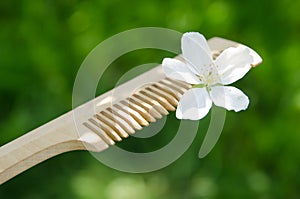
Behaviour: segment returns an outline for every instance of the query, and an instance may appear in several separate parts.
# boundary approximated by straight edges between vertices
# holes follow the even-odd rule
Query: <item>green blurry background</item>
[[[72,89],[77,70],[86,56],[98,43],[115,34],[128,29],[147,26],[157,26],[173,29],[181,32],[196,31],[203,33],[207,38],[219,36],[241,42],[255,49],[264,59],[263,64],[253,70],[244,78],[234,85],[243,90],[251,99],[251,105],[247,111],[239,113],[228,112],[225,126],[220,139],[212,152],[202,160],[198,159],[198,151],[208,126],[209,116],[201,121],[197,138],[187,152],[176,162],[161,170],[145,174],[128,174],[111,169],[101,164],[87,152],[81,151],[63,154],[40,164],[0,186],[0,198],[6,199],[25,198],[23,199],[55,198],[92,199],[96,198],[113,199],[126,199],[137,198],[144,199],[169,198],[173,199],[192,198],[300,198],[300,141],[299,126],[300,104],[300,48],[299,41],[300,31],[299,0],[247,1],[234,0],[198,1],[168,0],[164,1],[154,0],[150,1],[138,0],[130,1],[112,0],[108,1],[48,0],[0,0],[0,7],[0,146],[14,139],[56,117],[72,108]],[[111,89],[125,71],[136,65],[151,62],[160,62],[166,53],[152,50],[130,53],[109,67],[102,80],[99,92]],[[163,145],[172,139],[173,130],[166,125],[160,135],[152,138],[151,142]],[[130,146],[142,146],[137,139],[133,142],[127,139]],[[175,116],[171,113],[167,123],[176,123]],[[151,143],[142,149],[151,151]]]

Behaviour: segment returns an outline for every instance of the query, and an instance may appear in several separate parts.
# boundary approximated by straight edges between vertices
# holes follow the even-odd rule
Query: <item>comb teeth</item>
[[[120,141],[124,138],[127,138],[130,134],[134,134],[136,130],[141,130],[143,126],[148,126],[150,122],[154,122],[158,119],[161,119],[163,115],[168,115],[170,111],[175,111],[180,98],[186,90],[191,88],[191,85],[186,83],[166,78],[141,89],[127,98],[118,102],[94,115],[93,117],[88,119],[83,125],[103,139],[107,144],[111,145],[115,144],[115,141]]]

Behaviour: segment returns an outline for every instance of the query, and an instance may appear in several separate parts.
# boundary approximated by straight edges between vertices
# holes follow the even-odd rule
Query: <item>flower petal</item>
[[[262,63],[262,58],[257,54],[259,53],[257,53],[252,49],[246,46],[243,47],[247,48],[250,52],[251,57],[252,55],[253,60],[251,64],[252,67],[254,67]]]
[[[230,86],[213,86],[215,87],[211,87],[210,95],[212,100],[216,106],[224,107],[228,110],[233,110],[236,112],[247,109],[247,108],[249,104],[249,100],[247,96],[240,90],[234,87]]]
[[[199,78],[192,72],[191,71],[186,64],[177,59],[165,58],[162,63],[162,65],[164,72],[167,77],[179,80],[184,81],[191,84],[200,84],[201,82]]]
[[[206,67],[208,68],[209,66],[212,62],[212,54],[210,49],[204,36],[199,33],[195,32],[190,32],[188,33],[184,33],[181,40],[181,44],[182,52],[183,56],[188,63],[193,68],[193,72],[197,74],[198,75],[202,75]]]
[[[183,96],[181,98],[179,102],[179,104],[176,111],[176,116],[179,120],[180,119],[199,120],[206,116],[210,109],[212,105],[212,102],[206,88],[194,88],[185,92]]]
[[[240,79],[251,69],[251,65],[253,62],[253,58],[248,48],[244,46],[240,46],[236,47],[232,47],[228,48],[221,53],[217,58],[215,62],[216,67],[217,65],[218,72],[220,76],[220,83],[226,85],[230,84]]]
[[[203,35],[198,32],[186,32],[188,33],[184,33],[183,37],[187,37],[193,40],[201,47],[202,47],[205,52],[209,55],[211,55],[211,50],[204,35]]]

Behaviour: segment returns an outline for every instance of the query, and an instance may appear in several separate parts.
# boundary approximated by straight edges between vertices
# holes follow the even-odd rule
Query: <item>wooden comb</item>
[[[168,78],[164,75],[161,64],[150,71],[146,72],[102,95],[86,103],[32,131],[20,137],[5,145],[0,147],[0,185],[22,172],[39,163],[52,157],[65,152],[76,150],[87,150],[95,152],[100,152],[106,149],[110,146],[134,133],[158,119],[162,118],[162,115],[167,115],[169,111],[175,111],[179,100],[182,95],[187,89],[192,88],[189,84]],[[226,48],[241,45],[235,42],[216,37],[209,40],[208,43],[215,57]],[[74,113],[78,117],[74,121]],[[137,89],[137,85],[142,85],[142,87]]]

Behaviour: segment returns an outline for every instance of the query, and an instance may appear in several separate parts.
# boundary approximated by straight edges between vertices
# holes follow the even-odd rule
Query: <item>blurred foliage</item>
[[[234,84],[245,92],[251,98],[251,105],[247,111],[239,113],[228,112],[224,130],[218,143],[212,152],[204,159],[198,159],[197,154],[208,125],[209,117],[201,121],[197,138],[187,152],[176,162],[161,170],[145,174],[131,174],[119,172],[102,165],[87,152],[72,152],[58,156],[40,164],[0,186],[0,198],[6,199],[25,198],[23,199],[56,198],[91,199],[97,198],[112,199],[138,198],[143,199],[170,198],[174,199],[191,198],[258,198],[262,199],[277,198],[300,198],[300,192],[300,141],[299,126],[300,104],[300,48],[299,41],[300,31],[299,0],[248,1],[230,0],[201,1],[165,0],[140,0],[128,1],[112,0],[108,1],[100,0],[85,1],[75,0],[61,0],[57,1],[45,0],[1,0],[0,5],[0,101],[1,105],[0,124],[0,145],[6,143],[71,109],[71,100],[72,88],[76,73],[86,55],[99,43],[112,35],[131,28],[153,26],[169,28],[183,32],[196,31],[203,33],[206,37],[219,36],[241,42],[255,49],[264,58],[264,63],[250,72],[245,78]],[[125,71],[141,63],[160,62],[162,57],[158,51],[147,50],[130,54],[120,61],[122,68],[114,64],[108,69],[101,83],[103,91],[111,89]],[[172,133],[172,129],[165,129],[161,134]],[[166,142],[166,139],[161,140],[157,138],[158,143]],[[175,122],[173,113],[169,117]]]

